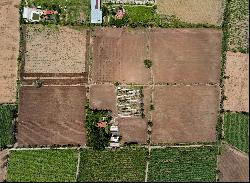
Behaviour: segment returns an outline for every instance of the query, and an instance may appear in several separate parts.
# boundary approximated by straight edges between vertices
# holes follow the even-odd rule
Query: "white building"
[[[101,0],[91,0],[91,23],[102,23],[102,15],[101,4]]]

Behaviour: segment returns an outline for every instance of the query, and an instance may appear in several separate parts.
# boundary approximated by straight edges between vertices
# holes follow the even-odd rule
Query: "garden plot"
[[[171,16],[175,16],[181,20],[181,21],[191,23],[198,23],[220,25],[222,22],[223,18],[224,4],[224,0],[157,0],[157,6],[160,14]]]
[[[26,32],[26,49],[25,60],[24,73],[35,73],[37,74],[41,73],[45,73],[44,76],[46,76],[50,73],[64,74],[67,73],[84,73],[85,71],[86,54],[87,36],[86,30],[75,30],[68,27],[61,27],[53,26],[49,28],[41,25],[28,25]]]
[[[99,28],[94,32],[93,49],[94,54],[93,57],[92,73],[91,76],[93,82],[113,82],[118,81],[122,83],[130,83],[145,84],[150,81],[150,73],[149,69],[145,68],[144,64],[144,60],[146,56],[146,36],[143,31],[139,30],[120,29],[104,28]]]
[[[82,150],[81,154],[80,169],[78,181],[81,182],[94,182],[98,181],[111,182],[143,182],[145,178],[146,158],[147,150],[143,148],[131,149],[133,148],[122,148],[124,149],[110,150],[98,151],[94,151],[90,149],[86,149]]]
[[[7,166],[8,152],[9,154],[8,150],[0,150],[0,182],[4,182],[5,179],[6,181],[7,170]]]
[[[222,182],[249,182],[249,157],[237,151],[226,145],[224,145],[223,148],[222,153],[219,157],[218,162],[218,167],[220,171],[219,177],[219,181]]]
[[[147,121],[145,118],[143,119],[139,117],[133,117],[129,118],[118,118],[120,135],[121,135],[121,143],[131,143],[146,144],[147,136]]]
[[[225,75],[229,77],[229,78],[225,80],[225,96],[227,97],[225,101],[224,102],[224,108],[225,110],[236,111],[244,111],[249,112],[249,54],[227,52],[226,71]]]
[[[76,182],[76,176],[77,166],[78,152],[75,150],[61,150],[51,149],[49,150],[16,150],[18,151],[12,150],[10,153],[8,164],[8,170],[7,181],[10,182]]]
[[[155,110],[153,110],[152,140],[153,144],[162,143],[182,143],[205,142],[214,142],[216,139],[216,125],[218,116],[219,106],[220,92],[219,87],[213,86],[156,86],[153,93],[154,97],[154,104]]]
[[[156,149],[152,149],[151,154],[151,158],[149,163],[148,178],[149,182],[155,181],[156,182],[216,182],[216,163],[217,147],[209,147],[187,148],[183,148],[172,148]]]
[[[0,75],[0,103],[14,103],[16,100],[16,96],[17,64],[17,60],[19,52],[19,11],[18,7],[20,0],[1,0],[0,5],[0,33],[1,37],[0,46],[0,66],[1,70]]]
[[[153,72],[155,83],[219,83],[220,77],[221,46],[221,42],[222,34],[220,30],[210,29],[154,29],[149,33],[150,45],[150,58],[153,63]]]
[[[78,145],[78,144],[82,145],[86,144],[86,139],[85,135],[84,122],[85,111],[84,107],[86,103],[85,87],[77,86],[76,87],[72,86],[68,87],[64,86],[56,86],[52,87],[44,86],[40,88],[36,88],[28,86],[20,88],[20,95],[19,114],[17,126],[18,133],[17,134],[17,140],[18,146],[39,145],[55,145],[53,144],[64,145],[71,144]]]
[[[101,110],[111,110],[113,115],[117,115],[116,100],[116,93],[114,85],[108,84],[103,84],[101,85],[91,85],[90,88],[90,104],[91,108]]]

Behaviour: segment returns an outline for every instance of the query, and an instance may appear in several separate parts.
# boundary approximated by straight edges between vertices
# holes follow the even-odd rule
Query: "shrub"
[[[148,69],[152,67],[152,61],[148,59],[146,59],[145,61],[144,59],[144,64],[147,69],[148,67]]]

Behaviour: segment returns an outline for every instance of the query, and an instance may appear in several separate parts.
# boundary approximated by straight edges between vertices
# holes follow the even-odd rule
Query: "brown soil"
[[[116,115],[117,115],[116,101],[116,93],[114,85],[108,84],[104,84],[100,85],[94,85],[90,86],[90,104],[91,108],[102,110],[102,109],[107,110],[112,110],[113,114]]]
[[[149,119],[150,121],[150,116],[149,111],[150,113],[151,98],[152,88],[150,87],[144,86],[143,89],[143,95],[144,95],[143,99],[144,107],[144,111],[145,117]]]
[[[7,162],[8,150],[0,150],[0,182],[2,182],[6,179],[7,171]]]
[[[227,53],[226,72],[226,76],[230,76],[228,77],[230,78],[225,80],[225,95],[228,99],[224,101],[224,108],[225,110],[236,111],[244,111],[249,112],[249,54],[237,53],[229,52]]]
[[[26,33],[26,45],[25,64],[24,69],[26,73],[80,73],[85,72],[86,44],[87,46],[87,35],[86,31],[80,31],[68,28],[69,27],[49,28],[45,27],[41,25],[28,25]]]
[[[219,25],[222,23],[223,17],[224,4],[224,0],[157,0],[157,6],[160,14],[170,15],[174,15],[181,19],[182,21],[192,23],[207,23],[212,24]]]
[[[155,109],[153,113],[152,142],[155,144],[160,143],[181,143],[204,142],[214,142],[216,139],[216,126],[219,108],[220,91],[219,87],[209,86],[156,86],[154,93],[154,103]]]
[[[223,148],[222,155],[220,156],[219,157],[218,161],[220,173],[219,177],[219,181],[222,182],[249,182],[249,157],[237,151],[226,145]]]
[[[139,144],[146,144],[147,136],[147,121],[145,118],[143,119],[139,117],[130,117],[126,118],[118,118],[119,124],[119,129],[121,137],[121,142],[123,143],[128,142],[136,142]]]
[[[86,143],[86,140],[84,126],[84,107],[86,103],[86,92],[85,87],[74,86],[66,87],[67,86],[59,87],[47,87],[45,86],[38,89],[29,86],[27,87],[21,87],[20,92],[20,97],[19,114],[17,126],[18,133],[17,134],[17,140],[18,146],[37,145],[51,145],[55,144],[62,145],[73,144],[77,145],[80,144],[82,145]]]
[[[1,37],[0,46],[0,66],[1,70],[0,75],[0,103],[11,103],[16,101],[16,90],[17,68],[17,60],[19,52],[19,10],[17,5],[19,4],[19,0],[1,0],[0,5],[0,33]]]
[[[144,63],[144,59],[146,59],[146,36],[144,32],[140,30],[119,29],[105,28],[100,28],[95,31],[93,43],[93,49],[94,53],[93,57],[92,80],[95,82],[112,82],[119,81],[123,83],[130,83],[145,84],[150,81],[150,74],[149,69],[145,68]]]
[[[156,83],[219,83],[220,77],[221,46],[222,32],[218,30],[212,29],[153,29],[150,33],[150,51],[151,59],[153,63],[153,71],[155,82]]]

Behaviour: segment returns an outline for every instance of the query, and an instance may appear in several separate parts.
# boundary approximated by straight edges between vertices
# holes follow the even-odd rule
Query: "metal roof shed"
[[[102,15],[101,4],[101,0],[91,0],[91,23],[102,23]]]

